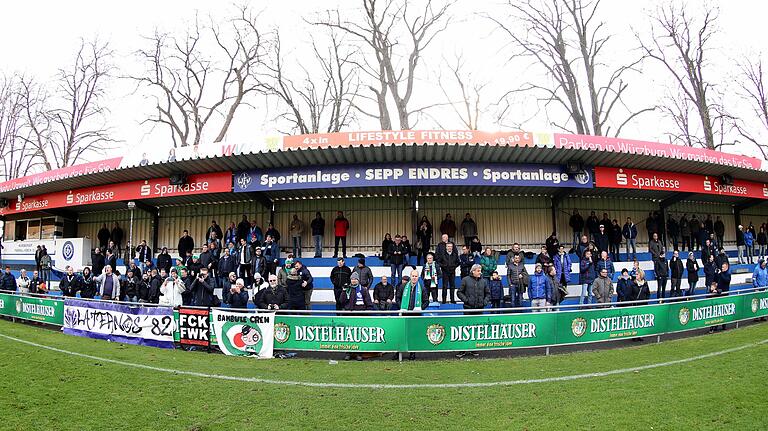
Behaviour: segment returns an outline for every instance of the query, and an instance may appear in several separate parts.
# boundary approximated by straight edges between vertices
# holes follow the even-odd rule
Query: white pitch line
[[[6,335],[0,334],[1,338],[60,353],[130,367],[174,374],[222,380],[292,386],[332,388],[392,389],[421,389],[444,388],[478,388],[568,381],[616,375],[687,363],[739,351],[768,343],[768,339],[723,350],[671,361],[628,368],[618,369],[600,372],[553,377],[492,382],[460,383],[393,384],[368,384],[309,382],[267,379],[263,378],[220,375],[157,367],[95,356],[66,350],[40,344]]]

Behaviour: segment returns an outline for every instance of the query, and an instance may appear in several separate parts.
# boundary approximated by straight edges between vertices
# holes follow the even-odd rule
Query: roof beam
[[[61,217],[72,220],[77,221],[79,218],[76,212],[71,211],[64,209],[56,208],[54,209],[47,209],[41,212],[55,216]]]
[[[133,201],[138,209],[142,210],[149,213],[153,215],[158,215],[160,210],[156,207],[148,204],[142,201],[135,200],[137,201]]]
[[[734,206],[734,210],[740,212],[744,210],[748,209],[766,202],[768,202],[768,201],[761,199],[750,199],[741,202],[735,205]]]
[[[249,196],[261,204],[269,210],[272,211],[274,206],[274,202],[266,193],[262,192],[248,192]]]
[[[691,197],[696,193],[686,192],[681,192],[679,193],[674,193],[670,196],[662,200],[659,204],[660,208],[664,209]]]

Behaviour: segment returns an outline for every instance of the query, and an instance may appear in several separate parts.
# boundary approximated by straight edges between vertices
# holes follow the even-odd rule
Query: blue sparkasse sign
[[[326,166],[253,170],[236,172],[234,179],[234,192],[334,188],[405,186],[509,186],[587,188],[593,188],[593,176],[591,167],[583,170],[580,174],[572,175],[567,174],[564,166],[556,165],[479,164],[439,163],[410,163],[406,164],[376,165]]]

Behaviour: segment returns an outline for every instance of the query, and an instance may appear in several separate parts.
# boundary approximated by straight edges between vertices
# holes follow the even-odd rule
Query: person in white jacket
[[[30,279],[27,275],[26,270],[22,268],[20,271],[20,276],[17,280],[17,285],[18,289],[21,294],[28,294],[29,292]]]
[[[159,299],[159,304],[174,307],[182,306],[182,294],[185,290],[185,286],[182,280],[178,276],[176,268],[172,268],[170,276],[167,277],[161,286],[160,291],[161,295]]]

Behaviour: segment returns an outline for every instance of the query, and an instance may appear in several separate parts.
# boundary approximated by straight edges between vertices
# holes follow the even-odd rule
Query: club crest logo
[[[290,337],[290,326],[281,322],[274,325],[274,340],[281,344],[286,342]]]
[[[585,170],[582,170],[582,171],[574,176],[574,180],[578,183],[582,185],[589,184],[587,183],[591,182],[591,178],[589,172]]]
[[[21,299],[17,299],[15,305],[17,314],[21,314],[23,309],[23,304]]]
[[[624,173],[623,169],[619,169],[619,170],[616,176],[616,183],[619,185],[627,185],[628,183],[628,178],[626,173]]]
[[[688,324],[690,320],[690,310],[687,308],[681,308],[679,311],[678,315],[679,323],[684,326]]]
[[[248,188],[252,181],[251,177],[247,172],[243,172],[242,174],[237,177],[237,183],[240,188],[244,190]]]
[[[63,246],[62,249],[62,254],[64,258],[66,261],[70,261],[73,257],[75,252],[73,243],[70,241],[66,241]]]
[[[751,302],[751,307],[752,313],[757,313],[757,312],[759,308],[759,302],[758,298],[753,298]]]
[[[445,329],[443,325],[437,324],[432,324],[427,328],[426,335],[430,343],[436,346],[442,343],[445,337]]]
[[[586,333],[587,327],[587,321],[583,318],[577,318],[572,321],[571,327],[573,335],[578,338],[582,336]]]

